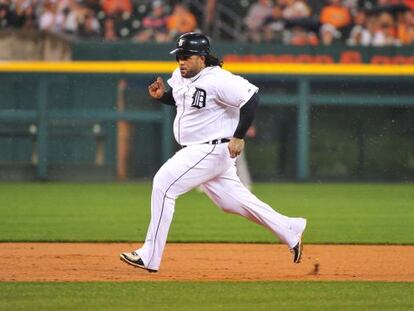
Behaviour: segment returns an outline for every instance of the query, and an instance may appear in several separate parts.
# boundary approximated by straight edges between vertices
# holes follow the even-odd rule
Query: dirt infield
[[[0,243],[0,281],[173,281],[193,281],[197,280],[218,281],[260,281],[283,280],[329,280],[414,281],[414,246],[309,245],[305,245],[302,264],[292,264],[291,255],[284,245],[244,244],[168,244],[166,250],[161,269],[158,273],[151,273],[127,265],[119,260],[119,252],[136,249],[137,244],[115,243]]]

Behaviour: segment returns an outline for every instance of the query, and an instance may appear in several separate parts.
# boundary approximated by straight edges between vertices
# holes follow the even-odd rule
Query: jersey
[[[167,82],[172,89],[177,110],[174,122],[174,135],[177,142],[181,145],[191,145],[203,143],[211,140],[225,138],[231,138],[238,125],[240,108],[258,91],[258,87],[254,85],[242,77],[231,73],[218,66],[214,66],[205,68],[192,78],[183,78],[180,73],[179,68],[174,71],[171,77]]]
[[[256,86],[241,77],[215,66],[205,68],[192,78],[183,78],[178,69],[173,72],[172,77],[168,80],[177,109],[174,125],[174,132],[177,142],[186,147],[178,150],[158,171],[154,177],[151,198],[151,219],[144,244],[134,252],[121,254],[121,259],[130,264],[153,272],[159,270],[175,208],[175,199],[201,185],[208,197],[225,212],[240,215],[268,229],[293,251],[295,263],[299,263],[302,251],[301,237],[307,223],[304,218],[290,217],[280,214],[260,200],[242,185],[236,172],[235,159],[230,156],[229,144],[224,142],[207,144],[204,142],[224,138],[231,138],[239,124],[240,110],[258,90]]]

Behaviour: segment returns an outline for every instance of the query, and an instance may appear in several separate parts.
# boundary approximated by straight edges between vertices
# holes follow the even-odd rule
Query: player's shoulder
[[[225,76],[230,75],[232,75],[231,72],[228,71],[219,66],[211,66],[213,67],[208,67],[208,74],[217,75]]]
[[[207,68],[209,70],[206,70],[206,77],[215,77],[213,78],[217,80],[215,81],[226,81],[231,80],[240,76],[235,75],[229,71],[220,67],[221,66],[215,66]]]
[[[179,69],[179,67],[177,67],[172,73],[170,78],[167,81],[167,82],[172,88],[176,87],[182,83],[181,80],[181,75]]]
[[[175,79],[178,78],[182,77],[181,76],[180,71],[178,66],[172,73],[171,77]]]
[[[223,81],[222,85],[225,86],[227,82],[230,83],[238,83],[243,82],[241,83],[249,82],[247,79],[239,75],[233,73],[229,71],[218,66],[215,66],[211,72],[215,77],[217,81]]]

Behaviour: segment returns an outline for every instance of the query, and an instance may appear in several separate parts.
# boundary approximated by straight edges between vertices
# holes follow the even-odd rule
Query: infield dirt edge
[[[72,282],[95,281],[266,281],[400,281],[414,282],[414,245],[305,245],[303,258],[301,264],[294,264],[286,246],[265,244],[171,243],[167,245],[161,268],[158,273],[151,273],[130,266],[120,261],[119,256],[120,252],[133,250],[141,245],[129,243],[20,243],[4,242],[0,248],[0,282],[36,282],[65,281]]]

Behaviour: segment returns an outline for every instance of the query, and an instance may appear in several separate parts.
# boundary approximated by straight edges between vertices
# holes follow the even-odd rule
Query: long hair
[[[213,55],[209,54],[210,55],[205,56],[205,64],[207,67],[212,66],[218,66],[222,67],[223,63],[224,62],[217,57]]]

